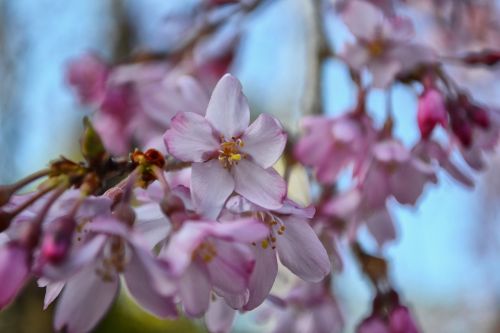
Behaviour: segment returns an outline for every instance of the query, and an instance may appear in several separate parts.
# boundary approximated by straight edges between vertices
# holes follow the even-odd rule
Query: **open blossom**
[[[223,223],[212,221],[185,221],[180,230],[173,234],[169,243],[160,253],[160,257],[170,262],[171,274],[179,279],[179,294],[186,313],[191,316],[201,316],[208,310],[211,290],[224,297],[229,304],[233,304],[232,300],[244,300],[250,277],[255,267],[255,260],[249,248],[250,243],[262,240],[268,233],[268,229],[257,220],[250,218],[227,221]],[[232,306],[238,307],[238,303]]]
[[[255,243],[252,249],[256,259],[255,269],[250,279],[249,292],[249,298],[243,309],[251,310],[261,304],[267,296],[273,285],[277,275],[277,255],[279,256],[281,263],[293,273],[306,281],[313,282],[318,282],[325,278],[332,268],[326,250],[310,225],[308,221],[314,214],[314,207],[302,208],[290,199],[286,199],[282,208],[271,211],[266,210],[249,203],[240,197],[232,197],[227,205],[229,210],[239,213],[248,213],[253,211],[261,221],[269,230],[269,235],[260,242]]]
[[[269,115],[262,114],[249,126],[250,111],[239,81],[227,73],[217,84],[210,99],[205,117],[191,112],[178,113],[172,120],[171,127],[165,134],[164,139],[168,152],[182,161],[193,162],[192,167],[191,189],[194,203],[200,213],[212,218],[217,217],[225,201],[233,191],[243,196],[252,202],[268,209],[276,209],[281,207],[287,190],[285,182],[272,167],[283,151],[287,137],[278,121]]]
[[[399,73],[411,69],[419,63],[428,62],[434,59],[434,53],[429,49],[423,46],[411,43],[410,40],[414,33],[413,25],[409,19],[401,17],[385,17],[381,10],[369,2],[357,0],[349,1],[342,15],[345,23],[357,39],[357,44],[347,44],[341,55],[350,67],[359,71],[366,67],[373,76],[373,86],[379,88],[385,88],[394,78]]]
[[[141,245],[140,239],[121,222],[111,217],[103,217],[92,220],[85,228],[93,234],[90,239],[93,251],[81,252],[72,259],[80,261],[76,267],[76,274],[65,280],[64,288],[61,295],[56,309],[55,320],[55,327],[58,331],[64,328],[70,333],[89,332],[97,323],[107,311],[116,297],[119,289],[120,282],[119,278],[122,274],[127,287],[133,297],[143,308],[160,317],[176,316],[176,310],[172,296],[175,291],[175,286],[168,278],[168,272],[166,266],[154,258],[152,254]]]
[[[304,135],[297,144],[295,148],[295,156],[298,160],[306,165],[314,167],[318,180],[323,183],[331,183],[335,181],[340,171],[345,167],[352,163],[354,166],[355,170],[359,169],[366,156],[366,152],[369,148],[375,138],[376,133],[370,118],[362,114],[351,113],[332,119],[321,117],[310,117],[304,118],[301,124],[305,132]]]

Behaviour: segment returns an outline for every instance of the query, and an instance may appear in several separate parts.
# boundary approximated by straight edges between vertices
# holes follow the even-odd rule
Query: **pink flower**
[[[92,104],[96,105],[102,102],[106,87],[106,83],[109,73],[108,65],[99,57],[92,53],[82,55],[78,58],[73,60],[69,63],[67,72],[66,74],[68,83],[75,88],[79,96],[81,102],[85,104]]]
[[[398,17],[386,18],[381,10],[369,2],[357,0],[348,2],[346,10],[342,13],[345,23],[357,39],[357,44],[348,44],[342,52],[342,57],[351,68],[359,71],[367,66],[373,77],[373,86],[380,88],[386,87],[398,73],[411,69],[421,62],[428,62],[434,59],[434,53],[426,47],[408,42],[414,33],[413,25],[409,19]]]
[[[350,113],[334,119],[330,119],[322,117],[310,117],[303,119],[301,124],[305,132],[303,136],[297,144],[294,152],[297,159],[306,165],[314,167],[317,179],[321,182],[329,184],[335,181],[339,172],[345,167],[353,163],[356,170],[360,168],[366,156],[366,152],[374,141],[376,133],[374,129],[370,118],[356,113]]]
[[[80,251],[67,262],[65,266],[72,266],[76,274],[65,280],[64,290],[61,285],[51,285],[56,291],[47,289],[47,296],[50,300],[55,298],[62,288],[62,294],[57,305],[54,324],[56,331],[64,328],[69,332],[89,332],[97,323],[107,311],[116,297],[119,289],[119,276],[122,275],[129,291],[135,300],[144,308],[159,317],[171,317],[176,315],[176,311],[172,296],[175,291],[175,286],[168,277],[168,272],[165,264],[155,259],[149,251],[143,248],[140,237],[136,235],[123,224],[112,217],[95,219],[85,227],[92,234],[87,242],[88,246],[82,246]]]
[[[420,131],[423,138],[428,138],[431,134],[435,126],[439,124],[445,128],[447,127],[447,123],[448,115],[442,94],[437,90],[433,88],[425,90],[419,98],[418,103],[417,120]]]
[[[250,279],[248,300],[243,309],[248,310],[254,309],[264,301],[272,287],[276,278],[278,266],[276,254],[278,254],[281,263],[291,271],[302,279],[309,282],[318,282],[324,279],[331,271],[331,266],[327,252],[308,221],[314,214],[314,208],[310,207],[306,208],[299,207],[296,203],[288,199],[284,203],[283,207],[274,211],[268,211],[247,202],[242,197],[233,197],[228,203],[228,209],[237,213],[247,213],[253,211],[270,231],[268,237],[255,244],[252,248],[256,261],[255,269]]]
[[[171,127],[165,134],[164,138],[167,149],[173,156],[183,161],[192,162],[192,171],[191,186],[193,201],[199,212],[210,218],[217,217],[226,200],[233,191],[245,197],[252,202],[268,209],[276,209],[281,207],[287,190],[285,181],[271,168],[283,151],[287,137],[278,121],[269,115],[262,114],[249,127],[250,112],[240,84],[233,76],[226,74],[217,84],[211,97],[205,117],[191,112],[178,113],[172,120]]]
[[[224,223],[212,221],[186,221],[178,232],[173,234],[166,248],[161,251],[160,257],[168,261],[173,275],[179,279],[179,294],[186,313],[190,316],[198,317],[204,314],[209,306],[210,293],[212,289],[236,308],[245,299],[244,295],[249,285],[249,280],[255,265],[255,260],[247,244],[259,241],[268,235],[268,229],[257,220],[248,218],[229,221]]]

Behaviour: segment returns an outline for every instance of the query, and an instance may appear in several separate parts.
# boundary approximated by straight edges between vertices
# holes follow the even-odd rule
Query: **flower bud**
[[[51,222],[43,237],[41,248],[42,255],[49,263],[59,263],[66,257],[70,249],[76,222],[73,217],[67,216],[62,216]]]
[[[462,144],[464,146],[469,148],[472,143],[472,127],[470,123],[465,119],[462,117],[458,116],[456,117],[452,117],[451,122],[451,127],[453,132],[457,137]]]
[[[106,156],[106,151],[103,144],[102,140],[100,136],[96,131],[88,118],[84,118],[84,130],[81,139],[81,152],[84,157],[90,164],[92,166],[100,165]]]
[[[484,109],[478,106],[474,105],[473,105],[468,109],[469,113],[469,116],[474,123],[480,127],[486,129],[490,126],[490,118],[488,112]]]
[[[417,120],[420,131],[423,138],[428,138],[431,134],[435,126],[438,124],[446,128],[447,124],[447,111],[444,100],[441,93],[437,90],[433,88],[425,90],[419,98],[418,105]]]
[[[419,330],[416,325],[407,307],[400,305],[398,305],[390,312],[389,317],[389,331],[392,333],[419,333]]]

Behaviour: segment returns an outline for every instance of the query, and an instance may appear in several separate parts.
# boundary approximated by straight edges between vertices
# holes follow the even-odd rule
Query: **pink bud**
[[[474,105],[469,108],[469,116],[473,122],[479,126],[480,127],[486,129],[490,126],[490,118],[486,110],[478,106]]]
[[[431,134],[435,126],[438,124],[446,128],[447,124],[447,111],[442,94],[437,90],[433,88],[425,90],[419,98],[418,105],[417,120],[420,131],[423,138],[428,138]]]
[[[389,316],[389,327],[391,333],[419,333],[419,330],[416,325],[408,309],[409,308],[399,305],[394,308],[391,312]]]
[[[68,83],[75,88],[82,103],[99,103],[103,98],[106,88],[106,83],[109,71],[107,66],[102,59],[93,54],[86,54],[70,62],[66,74]]]
[[[61,262],[67,255],[71,246],[71,243],[76,222],[72,217],[64,216],[51,222],[51,223],[43,238],[41,249],[42,255],[48,262],[55,263]]]
[[[462,144],[466,147],[469,147],[472,143],[472,126],[467,120],[460,116],[453,116],[451,119],[451,127],[453,132],[457,137]]]
[[[363,320],[356,330],[356,333],[391,333],[384,320],[380,317],[375,315],[371,315],[371,316]]]

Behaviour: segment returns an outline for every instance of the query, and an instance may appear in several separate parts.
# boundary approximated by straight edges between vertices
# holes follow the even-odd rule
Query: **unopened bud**
[[[81,138],[81,148],[82,154],[87,161],[92,165],[99,165],[105,159],[106,155],[106,151],[103,144],[101,138],[94,128],[92,124],[88,118],[84,118],[84,131]]]
[[[461,117],[452,117],[451,123],[451,127],[453,132],[462,144],[464,146],[469,148],[472,143],[472,126],[466,120]]]
[[[469,116],[473,122],[479,126],[480,127],[485,129],[489,128],[490,124],[490,118],[488,112],[484,109],[478,106],[473,105],[468,111],[469,111]]]
[[[59,263],[66,257],[70,249],[76,222],[72,217],[67,216],[63,216],[51,222],[43,238],[41,249],[42,256],[49,262],[54,263]]]
[[[431,134],[435,126],[439,124],[445,128],[447,125],[447,120],[448,116],[445,102],[441,93],[437,89],[430,88],[423,92],[419,98],[418,105],[417,120],[420,131],[423,138],[428,138]]]
[[[470,65],[482,65],[491,66],[496,65],[499,61],[500,63],[500,53],[499,51],[495,51],[487,50],[488,51],[484,51],[476,53],[471,53],[467,55],[462,58],[463,62]]]

